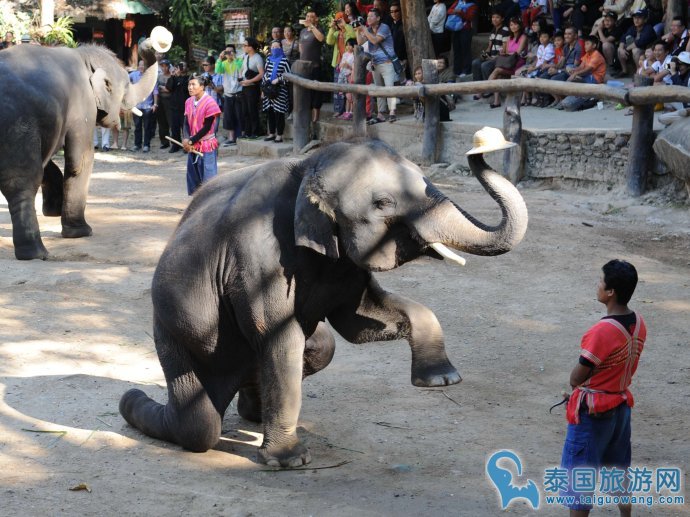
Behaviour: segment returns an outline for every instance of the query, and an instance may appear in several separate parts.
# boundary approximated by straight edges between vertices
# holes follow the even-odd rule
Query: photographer
[[[669,65],[670,70],[671,82],[673,85],[690,87],[690,52],[684,51],[672,58]],[[675,102],[667,105],[672,111],[658,115],[659,122],[665,125],[669,125],[676,121],[688,116],[690,113],[690,103],[685,103]]]
[[[337,82],[340,74],[340,63],[345,50],[346,42],[351,39],[355,38],[355,30],[345,21],[343,12],[337,12],[326,37],[326,43],[333,47],[333,55],[331,65],[334,72],[334,78],[333,82]],[[340,92],[334,92],[333,97],[333,108],[334,116],[340,116],[345,110],[344,95]]]
[[[173,139],[180,141],[184,122],[184,108],[186,100],[189,96],[188,87],[189,78],[185,62],[180,61],[177,66],[171,69],[171,77],[167,80],[166,88],[170,93],[170,132]],[[169,151],[171,154],[182,150],[177,144],[172,144]]]
[[[356,26],[357,36],[357,41],[359,45],[367,44],[368,52],[371,56],[375,84],[379,86],[394,86],[396,79],[396,74],[392,60],[395,55],[393,38],[389,27],[381,22],[381,13],[376,9],[371,9],[367,17],[367,26],[360,25]],[[368,124],[374,124],[386,121],[393,122],[397,121],[396,112],[396,97],[377,98],[378,116],[370,120]],[[386,104],[388,105],[389,117],[386,117]]]
[[[318,17],[314,11],[309,11],[304,20],[299,21],[305,28],[300,32],[299,41],[300,60],[312,62],[312,71],[310,79],[316,80],[320,80],[321,70],[321,51],[326,38],[323,31],[318,25]],[[311,89],[312,123],[316,123],[319,119],[322,102],[322,93]]]
[[[223,105],[223,129],[227,131],[227,138],[222,147],[228,147],[236,145],[236,141],[242,134],[243,107],[241,98],[242,86],[239,84],[242,79],[241,73],[243,62],[242,58],[237,57],[235,45],[230,44],[220,54],[215,69],[216,73],[221,75],[222,79]]]

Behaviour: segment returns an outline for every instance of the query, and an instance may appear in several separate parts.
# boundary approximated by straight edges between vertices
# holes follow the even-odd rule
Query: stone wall
[[[525,131],[526,169],[526,176],[534,179],[559,178],[604,183],[608,185],[624,185],[626,180],[626,165],[628,159],[630,132],[602,131],[594,131],[566,132],[562,130],[542,130],[537,133]]]

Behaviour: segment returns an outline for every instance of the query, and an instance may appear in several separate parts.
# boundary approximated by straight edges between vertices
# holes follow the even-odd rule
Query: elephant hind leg
[[[61,216],[62,212],[63,198],[63,178],[62,173],[58,166],[51,160],[44,168],[43,180],[41,185],[42,189],[43,202],[42,207],[43,215],[49,217]]]

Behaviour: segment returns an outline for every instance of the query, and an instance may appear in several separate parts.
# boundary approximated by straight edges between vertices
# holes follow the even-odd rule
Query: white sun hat
[[[485,127],[475,133],[473,137],[473,145],[474,147],[465,153],[467,155],[478,154],[490,152],[507,149],[517,145],[517,144],[507,141],[505,139],[502,133],[499,129],[490,127]]]

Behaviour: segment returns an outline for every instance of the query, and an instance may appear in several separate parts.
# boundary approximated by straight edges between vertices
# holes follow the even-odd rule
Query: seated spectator
[[[564,33],[564,44],[561,58],[555,62],[554,66],[549,68],[546,72],[540,76],[541,78],[562,81],[566,81],[572,71],[580,65],[582,52],[574,27],[567,27]],[[561,96],[554,96],[554,101],[548,106],[557,108],[562,100]]]
[[[495,59],[502,49],[504,41],[507,41],[509,34],[509,28],[505,26],[503,14],[499,11],[494,11],[491,18],[492,28],[489,38],[488,45],[479,58],[473,60],[472,65],[473,81],[487,80],[495,67]],[[487,98],[492,94],[485,94],[481,96]],[[475,94],[474,99],[479,100],[480,96]]]
[[[641,10],[634,13],[633,18],[633,26],[628,29],[624,34],[618,49],[618,56],[621,66],[621,72],[612,75],[614,77],[619,77],[628,73],[628,63],[631,61],[636,64],[646,48],[656,39],[656,34],[651,26],[646,23],[646,11]]]
[[[597,49],[599,42],[597,37],[589,35],[584,39],[584,53],[580,65],[571,71],[567,81],[572,82],[581,82],[591,84],[602,84],[605,78],[606,72],[606,63],[604,58]],[[562,100],[558,109],[569,111],[575,111],[591,107],[596,103],[595,99],[586,98],[575,96],[569,96]]]
[[[670,25],[670,32],[661,37],[661,40],[671,45],[670,52],[673,56],[677,56],[684,51],[690,51],[690,37],[684,23],[682,17],[678,16],[674,17]]]
[[[671,73],[671,80],[673,85],[690,87],[690,52],[684,51],[670,61]],[[671,103],[667,106],[671,111],[664,113],[659,116],[659,121],[665,125],[669,125],[674,122],[690,115],[690,103]]]
[[[499,56],[514,56],[515,64],[512,68],[504,68],[497,65],[489,77],[490,80],[502,78],[510,78],[518,67],[524,66],[524,56],[527,46],[527,37],[524,33],[524,28],[520,19],[514,16],[509,22],[509,27],[510,35],[504,42],[503,47],[500,52]],[[496,108],[501,106],[500,94],[495,92],[493,101],[490,105],[491,108]]]
[[[601,0],[576,0],[573,9],[571,16],[571,23],[576,29],[580,39],[584,34],[585,28],[591,28],[597,19],[599,15],[598,9],[601,5]]]
[[[621,27],[622,31],[626,31],[628,27],[623,22],[624,15],[631,4],[632,0],[605,0],[603,4],[598,9],[602,16],[593,23],[591,32],[590,34],[598,36],[599,27],[603,24],[603,18],[606,13],[612,13],[615,15],[617,22],[617,26]],[[629,26],[632,22],[630,20]]]
[[[444,2],[440,0],[434,0],[434,4],[427,18],[429,24],[435,56],[438,57],[443,49],[444,43],[444,36],[447,8]]]
[[[535,78],[552,66],[555,55],[554,45],[551,41],[550,33],[547,29],[539,34],[540,44],[537,50],[535,62],[524,70],[525,77]],[[532,95],[524,91],[521,105],[526,106],[532,102]],[[534,105],[542,107],[545,100],[543,95],[536,95]]]
[[[524,66],[515,70],[515,75],[524,75],[524,72],[527,66],[533,65],[536,61],[537,56],[536,56],[538,48],[540,44],[539,37],[540,32],[547,30],[547,24],[543,17],[533,21],[529,30],[525,31],[528,38],[527,49]]]
[[[449,62],[447,57],[443,56],[437,60],[437,67],[439,83],[450,83],[455,82],[455,76],[452,69],[449,66]]]
[[[670,64],[673,57],[668,53],[668,44],[664,42],[657,42],[653,49],[655,61],[645,73],[646,75],[654,80],[654,85],[659,85],[663,84],[670,85],[672,84],[672,80],[670,68]]]
[[[617,15],[612,12],[605,12],[602,23],[598,26],[596,35],[600,41],[602,46],[602,53],[606,60],[607,65],[609,69],[614,65],[616,54],[616,48],[623,34],[623,32],[617,24]]]
[[[653,49],[649,48],[645,50],[645,54],[639,58],[638,64],[638,68],[636,72],[639,75],[647,75],[647,71],[651,70],[651,67],[655,60],[654,53]]]

